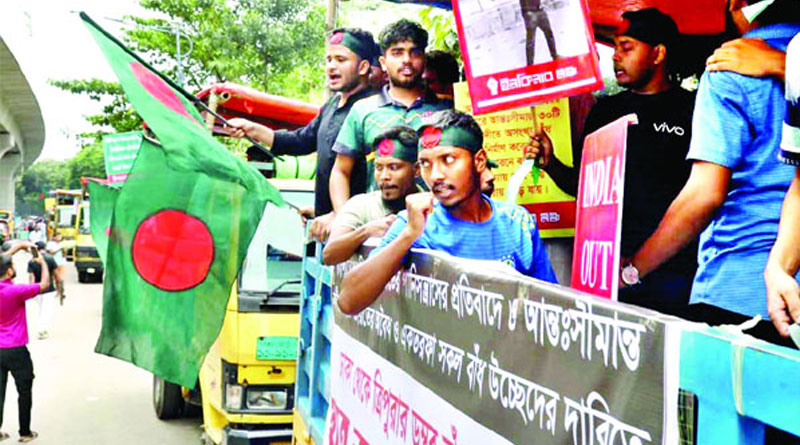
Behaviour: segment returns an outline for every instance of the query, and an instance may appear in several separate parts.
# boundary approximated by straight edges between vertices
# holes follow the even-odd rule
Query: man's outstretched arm
[[[325,264],[334,265],[348,260],[369,237],[382,237],[386,232],[396,218],[396,215],[388,215],[390,216],[373,221],[355,229],[347,226],[338,226],[332,229],[331,234],[323,251],[323,261]]]
[[[721,165],[702,161],[694,161],[689,179],[679,194],[673,201],[656,230],[629,261],[639,270],[640,278],[656,269],[676,254],[699,235],[725,201],[731,174],[729,169]]]
[[[382,292],[386,285],[400,268],[405,257],[412,245],[423,232],[427,215],[433,210],[433,195],[429,193],[420,193],[406,197],[408,216],[408,223],[393,240],[384,246],[380,251],[373,255],[346,274],[343,280],[338,300],[339,307],[345,314],[356,315],[374,302]]]

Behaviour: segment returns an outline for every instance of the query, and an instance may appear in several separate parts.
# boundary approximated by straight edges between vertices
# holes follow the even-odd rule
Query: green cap
[[[474,153],[482,149],[482,145],[478,138],[465,129],[458,127],[453,127],[441,128],[430,125],[422,128],[419,143],[419,150],[435,148],[439,146],[452,146],[462,148]]]

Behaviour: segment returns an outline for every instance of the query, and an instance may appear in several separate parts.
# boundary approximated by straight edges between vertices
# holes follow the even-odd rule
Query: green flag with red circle
[[[116,195],[108,228],[103,230],[108,236],[102,330],[95,350],[140,366],[167,380],[189,387],[194,386],[202,360],[220,331],[231,289],[268,200],[282,206],[280,194],[253,168],[234,156],[203,127],[203,120],[190,101],[85,15],[80,15],[114,70],[130,103],[157,137],[158,141],[145,140],[124,185]]]

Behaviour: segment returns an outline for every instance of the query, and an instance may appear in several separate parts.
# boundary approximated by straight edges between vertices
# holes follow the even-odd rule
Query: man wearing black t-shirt
[[[654,8],[623,13],[626,24],[615,38],[614,67],[617,80],[627,91],[599,100],[585,121],[584,136],[621,117],[633,113],[637,115],[638,125],[630,126],[627,143],[621,255],[625,258],[632,256],[641,245],[656,229],[671,202],[679,193],[689,176],[691,165],[685,158],[689,148],[694,100],[694,94],[682,89],[670,79],[678,34],[677,26],[671,18]],[[687,304],[696,267],[697,242],[694,241],[669,262],[640,282],[635,267],[623,260],[623,285],[618,300],[655,309],[667,313],[681,315]],[[574,196],[577,192],[582,146],[573,147],[575,167],[568,167],[552,154],[552,143],[543,131],[532,138],[531,154],[539,157],[542,166],[562,190]]]

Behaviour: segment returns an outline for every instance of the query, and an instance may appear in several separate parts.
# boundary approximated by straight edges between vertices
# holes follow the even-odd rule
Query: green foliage
[[[458,41],[457,29],[452,11],[431,7],[427,7],[419,12],[419,20],[421,24],[429,33],[429,49],[437,49],[448,52],[454,55],[461,65],[462,61],[461,53]]]
[[[105,177],[104,154],[102,145],[98,140],[97,142],[84,146],[76,156],[66,161],[44,160],[36,162],[19,177],[15,185],[16,189],[16,203],[17,213],[21,215],[34,214],[43,214],[43,202],[40,195],[47,196],[48,191],[60,188],[71,189],[81,188],[80,177]]]

